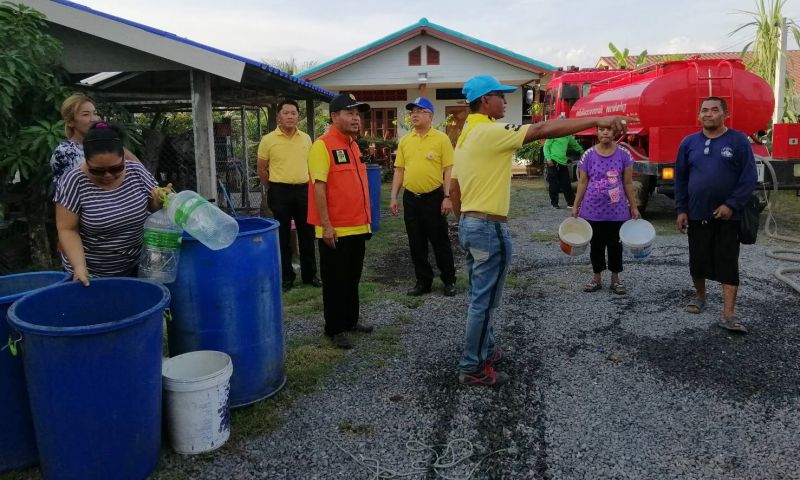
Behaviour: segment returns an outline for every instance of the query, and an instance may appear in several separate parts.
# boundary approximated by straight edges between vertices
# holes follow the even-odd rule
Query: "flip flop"
[[[588,283],[584,286],[583,291],[588,293],[593,292],[595,292],[601,289],[602,289],[602,284],[593,281]]]
[[[621,283],[612,283],[610,286],[610,290],[614,293],[620,295],[625,295],[627,292],[623,284]]]
[[[725,329],[729,331],[740,333],[746,333],[748,332],[747,328],[743,325],[735,321],[735,317],[726,320],[724,318],[719,321],[717,325],[721,328]]]
[[[694,297],[688,304],[685,309],[688,313],[697,314],[701,313],[705,310],[706,304],[705,300],[702,300],[696,297]]]

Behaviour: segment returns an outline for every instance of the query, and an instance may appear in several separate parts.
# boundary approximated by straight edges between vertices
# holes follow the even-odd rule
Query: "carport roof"
[[[333,97],[333,93],[310,82],[301,79],[272,66],[184,38],[168,32],[89,8],[67,0],[20,0],[25,4],[45,14],[53,35],[64,44],[64,64],[75,84],[80,83],[117,102],[156,103],[185,102],[190,96],[189,70],[200,70],[212,74],[212,89],[215,105],[260,105],[271,103],[280,96],[328,101]],[[101,74],[90,84],[86,82],[87,78]]]

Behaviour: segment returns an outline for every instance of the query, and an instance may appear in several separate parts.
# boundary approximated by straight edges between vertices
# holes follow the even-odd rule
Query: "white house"
[[[425,17],[418,22],[358,49],[296,75],[331,91],[353,93],[359,101],[368,102],[372,108],[364,117],[363,127],[365,135],[387,138],[393,138],[404,133],[402,121],[407,103],[420,96],[428,97],[435,105],[434,124],[438,124],[452,113],[456,124],[446,129],[452,140],[457,139],[469,109],[461,92],[464,82],[476,74],[490,74],[505,84],[521,86],[516,92],[506,95],[508,104],[505,122],[522,123],[530,119],[528,111],[530,103],[528,91],[536,91],[539,85],[545,85],[548,77],[555,67],[518,54],[429,22]]]

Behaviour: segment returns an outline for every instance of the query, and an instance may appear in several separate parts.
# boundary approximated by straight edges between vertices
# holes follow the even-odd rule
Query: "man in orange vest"
[[[369,111],[369,105],[359,102],[350,94],[340,94],[332,100],[329,106],[332,124],[328,131],[314,142],[309,153],[308,165],[310,178],[309,191],[308,223],[314,225],[319,247],[325,326],[325,335],[330,337],[335,346],[345,349],[353,348],[348,332],[370,333],[374,328],[359,322],[359,305],[358,286],[362,273],[366,240],[371,237],[370,222],[370,203],[366,167],[361,158],[361,153],[356,141],[360,128],[361,119],[359,113]]]

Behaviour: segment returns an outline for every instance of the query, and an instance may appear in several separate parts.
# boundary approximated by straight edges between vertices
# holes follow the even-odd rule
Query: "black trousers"
[[[619,230],[624,222],[620,221],[589,221],[593,231],[592,238],[590,242],[590,257],[594,273],[600,273],[607,269],[606,258],[606,249],[608,252],[608,269],[615,274],[623,271],[623,265],[622,258],[623,248],[619,238]]]
[[[441,187],[428,193],[417,195],[405,189],[403,197],[404,219],[409,242],[411,256],[414,267],[417,284],[427,287],[431,285],[434,277],[432,268],[428,260],[428,241],[432,245],[436,263],[440,273],[440,277],[445,284],[455,283],[455,270],[452,249],[448,233],[448,227],[446,217],[441,214],[441,204],[445,196]]]
[[[551,204],[558,207],[559,199],[559,192],[563,192],[567,205],[573,205],[575,196],[572,190],[571,181],[568,167],[555,162],[555,166],[546,166],[548,187]]]
[[[287,184],[270,182],[268,193],[268,202],[276,220],[280,221],[279,232],[279,240],[281,255],[282,278],[284,282],[294,281],[296,276],[293,269],[291,259],[292,254],[290,245],[291,229],[291,221],[294,220],[297,234],[302,282],[309,282],[316,276],[317,270],[314,246],[314,226],[307,224],[308,196],[308,184]]]
[[[359,297],[358,288],[362,272],[365,253],[365,243],[371,234],[342,236],[337,239],[336,248],[329,248],[322,239],[318,239],[318,243],[320,255],[320,270],[322,282],[323,306],[325,325],[324,334],[330,336],[352,329],[359,320]]]
[[[714,219],[706,221],[689,220],[688,237],[690,273],[693,278],[702,278],[719,282],[723,284],[738,286],[740,282],[738,263],[740,245],[738,234],[739,220],[719,220]]]

